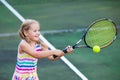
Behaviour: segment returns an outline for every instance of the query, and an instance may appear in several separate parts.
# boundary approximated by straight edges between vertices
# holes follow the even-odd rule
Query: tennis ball
[[[98,53],[100,52],[100,47],[96,45],[93,47],[93,52]]]

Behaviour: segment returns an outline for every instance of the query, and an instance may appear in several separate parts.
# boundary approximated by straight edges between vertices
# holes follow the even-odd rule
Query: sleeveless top
[[[38,80],[37,71],[37,63],[38,59],[33,57],[30,55],[26,53],[19,54],[19,52],[17,56],[17,61],[14,76],[13,74],[13,79],[11,80]],[[37,43],[36,46],[35,50],[37,51],[41,51],[41,48]]]

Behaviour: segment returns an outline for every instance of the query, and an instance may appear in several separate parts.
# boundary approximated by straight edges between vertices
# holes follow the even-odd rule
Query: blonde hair
[[[31,24],[35,23],[39,24],[39,22],[35,20],[31,19],[26,19],[21,25],[20,29],[19,30],[19,35],[21,38],[22,39],[26,40],[28,43],[29,41],[27,37],[24,33],[26,30],[26,32],[30,29],[31,25]],[[38,44],[42,43],[41,42],[41,40],[37,41]]]

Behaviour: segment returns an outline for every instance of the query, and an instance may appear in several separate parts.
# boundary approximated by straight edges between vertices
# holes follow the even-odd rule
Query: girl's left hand
[[[72,46],[68,46],[66,47],[67,51],[67,54],[71,53],[74,49],[73,50]]]

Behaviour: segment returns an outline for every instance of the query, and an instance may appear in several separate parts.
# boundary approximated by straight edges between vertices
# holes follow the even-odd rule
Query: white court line
[[[84,76],[72,63],[67,59],[63,56],[62,58],[61,56],[62,61],[66,63],[65,64],[69,65],[67,66],[69,67],[83,80],[88,80],[87,77]],[[0,0],[14,15],[23,22],[25,20],[13,7],[6,2],[6,0]],[[50,43],[41,35],[40,37],[41,39],[42,40],[49,45],[49,47],[53,50],[57,49]]]
[[[41,31],[39,32],[43,35],[48,34],[52,34],[65,33],[77,32],[81,32],[85,30],[86,29],[82,28],[80,29],[75,29],[77,30],[73,29],[69,29],[59,30],[49,30]],[[16,33],[0,33],[0,37],[6,37],[13,36],[17,36],[18,35],[17,31]]]

